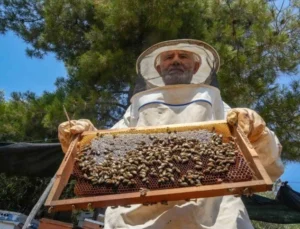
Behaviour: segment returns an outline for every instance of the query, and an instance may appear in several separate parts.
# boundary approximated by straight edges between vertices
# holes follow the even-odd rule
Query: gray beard
[[[180,74],[170,74],[166,73],[161,75],[162,78],[166,86],[167,85],[185,84],[190,84],[192,80],[193,74],[194,73],[186,71]]]

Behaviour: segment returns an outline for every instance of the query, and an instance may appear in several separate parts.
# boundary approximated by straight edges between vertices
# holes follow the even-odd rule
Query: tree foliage
[[[0,126],[1,130],[0,135],[0,142],[16,142],[20,141],[33,142],[44,142],[54,140],[57,142],[57,125],[63,118],[60,120],[52,119],[53,124],[48,123],[48,118],[51,114],[48,112],[55,103],[57,99],[57,93],[44,93],[42,97],[37,97],[34,93],[30,92],[20,93],[15,92],[11,94],[11,101],[4,101],[4,93],[2,93],[2,100],[0,94]]]
[[[107,128],[120,119],[128,106],[133,90],[136,76],[135,69],[135,60],[141,52],[154,43],[169,39],[190,38],[203,40],[215,47],[221,58],[221,67],[218,76],[223,100],[233,107],[248,107],[259,110],[272,129],[275,130],[285,147],[284,156],[289,159],[299,159],[297,137],[299,137],[299,105],[299,87],[297,81],[289,87],[282,88],[275,83],[278,76],[284,74],[296,74],[300,58],[300,21],[299,14],[300,2],[296,0],[288,0],[284,2],[260,0],[186,0],[182,1],[104,0],[0,0],[0,32],[4,33],[11,30],[28,42],[29,46],[27,52],[29,56],[41,58],[46,52],[54,52],[58,58],[64,62],[68,69],[68,79],[57,79],[57,91],[53,93],[46,93],[39,98],[25,102],[9,101],[5,106],[17,106],[19,110],[25,109],[29,112],[27,117],[35,117],[40,126],[32,124],[31,128],[39,128],[44,134],[38,135],[44,137],[52,134],[59,122],[65,119],[62,110],[63,103],[73,118],[89,118],[100,128]],[[16,130],[21,126],[17,123],[8,128]],[[25,124],[30,118],[26,119],[22,117],[16,118]],[[11,117],[18,117],[18,112],[11,110]],[[41,108],[40,114],[34,114],[36,107]],[[35,104],[31,109],[29,104]],[[10,117],[6,117],[7,123]]]
[[[36,178],[20,177],[9,177],[2,173],[0,173],[0,209],[3,209],[13,211],[21,212],[25,214],[29,214],[31,210],[42,194],[45,188],[50,181],[50,178],[42,178],[34,177]]]
[[[260,98],[256,104],[256,107],[260,114],[264,117],[266,122],[274,131],[280,138],[281,144],[283,145],[283,149],[282,157],[289,160],[300,160],[300,140],[299,142],[300,136],[300,81],[293,81],[291,84],[289,90],[286,86],[280,87],[276,87],[271,90],[266,94]]]

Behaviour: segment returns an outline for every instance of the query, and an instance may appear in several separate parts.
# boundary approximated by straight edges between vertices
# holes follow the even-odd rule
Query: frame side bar
[[[262,164],[256,151],[253,147],[252,145],[239,127],[235,127],[237,128],[234,128],[234,135],[237,139],[238,143],[237,145],[238,145],[249,163],[249,165],[254,172],[255,172],[255,176],[259,179],[263,179],[265,182],[268,188],[268,190],[271,190],[273,183]]]
[[[56,174],[56,176],[55,181],[51,190],[45,203],[45,206],[51,206],[51,202],[54,200],[58,200],[64,188],[67,184],[70,176],[72,172],[74,164],[74,158],[76,153],[76,149],[77,143],[80,137],[79,135],[76,135],[70,145],[68,150]]]

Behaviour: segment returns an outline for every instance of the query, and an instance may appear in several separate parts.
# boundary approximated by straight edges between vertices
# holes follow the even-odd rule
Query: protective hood
[[[219,55],[214,48],[204,42],[198,40],[186,39],[182,39],[178,40],[172,40],[159,43],[154,45],[143,52],[139,57],[136,64],[136,70],[139,76],[142,76],[144,79],[148,89],[155,87],[160,87],[165,85],[162,78],[159,74],[156,69],[157,61],[161,53],[168,51],[177,50],[187,51],[193,53],[201,64],[197,72],[193,75],[192,84],[198,84],[202,83],[206,84],[211,85],[214,77],[219,69],[220,61]]]

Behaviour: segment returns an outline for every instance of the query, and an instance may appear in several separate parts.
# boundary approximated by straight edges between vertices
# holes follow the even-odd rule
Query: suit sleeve
[[[130,120],[131,106],[129,106],[124,115],[122,119],[117,122],[111,129],[119,129],[126,128],[130,127]]]

